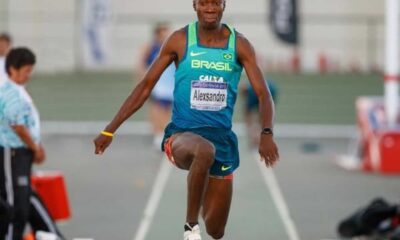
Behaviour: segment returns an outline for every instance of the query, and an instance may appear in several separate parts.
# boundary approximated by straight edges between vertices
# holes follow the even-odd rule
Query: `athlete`
[[[193,7],[197,14],[198,21],[174,32],[165,42],[160,53],[142,80],[132,92],[113,119],[94,140],[95,148],[95,154],[102,154],[112,141],[113,135],[120,125],[141,107],[150,94],[151,90],[166,67],[174,61],[176,68],[172,122],[165,128],[164,149],[168,157],[177,167],[188,171],[187,180],[187,207],[184,240],[201,240],[200,230],[198,220],[200,213],[204,220],[207,233],[214,239],[219,239],[223,237],[230,209],[232,194],[233,173],[239,165],[239,158],[237,137],[232,131],[232,116],[238,88],[238,84],[243,66],[258,98],[260,114],[262,119],[262,128],[260,132],[259,154],[267,167],[272,167],[279,158],[278,149],[275,143],[272,132],[274,108],[273,101],[260,69],[257,65],[254,49],[247,39],[228,25],[220,23],[225,9],[225,0],[193,0]]]

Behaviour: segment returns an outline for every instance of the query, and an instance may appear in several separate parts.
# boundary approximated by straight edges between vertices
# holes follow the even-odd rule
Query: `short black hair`
[[[36,58],[34,53],[29,49],[25,47],[20,47],[16,48],[12,48],[8,54],[7,55],[5,63],[5,67],[8,74],[10,74],[10,67],[12,67],[16,69],[19,69],[24,66],[29,65],[34,65],[36,62]]]
[[[0,40],[7,41],[5,42],[11,43],[12,39],[10,35],[8,33],[4,32],[0,33]]]

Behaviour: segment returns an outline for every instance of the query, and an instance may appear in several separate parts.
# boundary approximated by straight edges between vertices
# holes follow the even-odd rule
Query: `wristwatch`
[[[270,135],[268,134],[273,135],[273,131],[272,128],[263,128],[261,134],[263,134]]]

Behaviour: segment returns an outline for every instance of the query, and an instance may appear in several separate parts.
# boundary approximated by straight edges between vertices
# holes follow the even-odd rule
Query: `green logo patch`
[[[223,58],[226,60],[232,60],[233,59],[233,55],[231,54],[225,54],[227,53],[223,54]]]

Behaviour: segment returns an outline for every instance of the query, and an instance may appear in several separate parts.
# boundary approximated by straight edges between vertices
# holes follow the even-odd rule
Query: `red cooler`
[[[378,172],[384,174],[400,174],[400,122],[394,129],[388,129],[387,124],[384,105],[383,98],[379,97],[358,97],[356,104],[357,110],[358,124],[362,137],[362,145],[363,153],[362,151],[363,166],[364,170],[369,171]]]
[[[62,173],[58,171],[45,171],[43,172],[38,172],[33,174],[31,179],[33,188],[35,189],[41,198],[48,209],[50,214],[54,220],[65,220],[69,219],[71,215],[70,210],[66,187],[64,182],[64,178]]]

